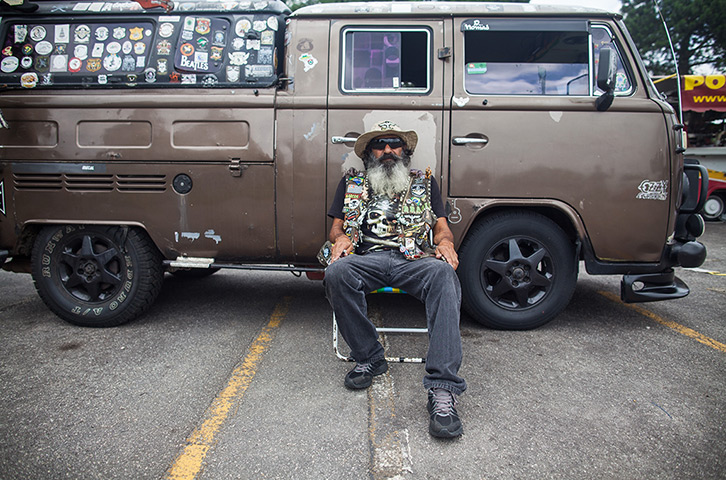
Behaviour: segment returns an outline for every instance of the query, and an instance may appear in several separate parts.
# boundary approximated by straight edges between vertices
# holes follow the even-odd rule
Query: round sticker
[[[120,52],[122,47],[120,43],[118,42],[110,42],[106,47],[106,51],[111,54],[116,54]]]
[[[33,64],[33,60],[32,57],[26,56],[21,59],[20,64],[22,68],[27,69],[31,68]]]
[[[70,59],[68,66],[69,71],[72,72],[79,72],[82,66],[82,61],[78,58],[75,57]]]
[[[132,42],[127,40],[127,41],[124,42],[122,46],[122,50],[124,54],[130,54],[133,49],[133,45]]]
[[[236,23],[235,28],[235,32],[239,37],[243,36],[250,30],[251,26],[251,24],[249,20],[245,19],[241,19]]]
[[[16,57],[7,57],[2,59],[0,63],[0,70],[5,73],[12,73],[18,68],[19,64],[19,59]]]
[[[30,44],[24,44],[22,48],[22,53],[26,55],[28,55],[32,54],[33,50],[33,46]]]
[[[37,44],[35,48],[36,52],[40,55],[47,55],[51,53],[53,49],[53,48],[52,44],[48,41],[42,41]]]
[[[32,40],[37,42],[43,40],[45,37],[47,33],[45,27],[39,25],[34,27],[30,30],[30,36]]]
[[[33,88],[37,85],[38,77],[36,73],[26,73],[21,76],[21,86],[25,88]]]
[[[109,36],[109,30],[106,26],[101,26],[96,29],[95,34],[96,40],[101,41],[105,41]]]
[[[76,45],[74,49],[74,56],[80,59],[81,60],[85,60],[88,56],[88,46],[86,45]]]
[[[255,20],[254,23],[253,28],[254,30],[259,32],[264,31],[267,27],[267,23],[263,20]]]
[[[163,38],[168,38],[173,34],[174,30],[174,25],[170,23],[164,23],[160,25],[159,30],[159,35]]]
[[[111,54],[103,59],[103,67],[108,71],[115,71],[119,69],[122,65],[122,61],[120,57],[115,54]]]
[[[78,25],[74,31],[74,38],[75,42],[80,43],[87,43],[90,38],[90,27],[86,25]]]
[[[186,44],[181,45],[180,50],[181,54],[185,56],[189,56],[193,54],[194,52],[194,46],[188,43],[184,43]]]

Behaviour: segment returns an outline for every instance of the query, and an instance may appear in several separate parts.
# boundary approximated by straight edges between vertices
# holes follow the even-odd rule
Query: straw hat
[[[386,135],[393,135],[402,139],[406,143],[406,148],[412,152],[416,147],[418,139],[417,135],[415,131],[403,131],[398,125],[393,122],[385,120],[378,123],[373,126],[372,130],[359,136],[355,143],[354,150],[358,157],[363,158],[365,149],[370,141],[377,137]]]

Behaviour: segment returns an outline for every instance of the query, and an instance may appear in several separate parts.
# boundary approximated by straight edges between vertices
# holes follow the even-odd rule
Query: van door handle
[[[358,137],[349,137],[337,136],[333,136],[330,141],[334,144],[341,144],[350,142],[354,142],[356,141]]]
[[[459,137],[455,137],[452,139],[452,143],[459,146],[464,145],[479,144],[484,145],[488,143],[488,139],[486,138]]]

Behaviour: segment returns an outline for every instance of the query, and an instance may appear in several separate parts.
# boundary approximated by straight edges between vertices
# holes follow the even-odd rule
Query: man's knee
[[[336,282],[347,277],[349,271],[349,267],[343,259],[339,259],[326,267],[325,271],[325,275],[324,279],[326,283],[329,282]]]

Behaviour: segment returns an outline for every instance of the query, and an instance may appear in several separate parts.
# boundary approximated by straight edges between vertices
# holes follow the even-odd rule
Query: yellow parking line
[[[626,304],[620,300],[618,296],[606,291],[599,291],[598,293],[613,301],[629,308],[653,320],[658,323],[674,330],[677,332],[694,339],[703,344],[720,351],[726,353],[726,344],[719,342],[696,331],[690,328],[669,320],[666,320],[652,312],[649,311],[644,308],[634,304]]]
[[[699,268],[686,268],[685,270],[708,274],[716,276],[726,276],[726,273],[722,273],[717,271],[715,271]]]
[[[275,332],[286,315],[289,308],[290,297],[286,297],[275,308],[268,323],[249,348],[249,352],[245,359],[233,372],[226,386],[212,402],[205,413],[203,421],[186,440],[184,450],[177,458],[166,473],[165,478],[171,480],[191,480],[197,477],[201,471],[205,457],[215,442],[215,436],[219,431],[230,413],[234,404],[238,403],[251,383],[264,353],[272,342]]]

